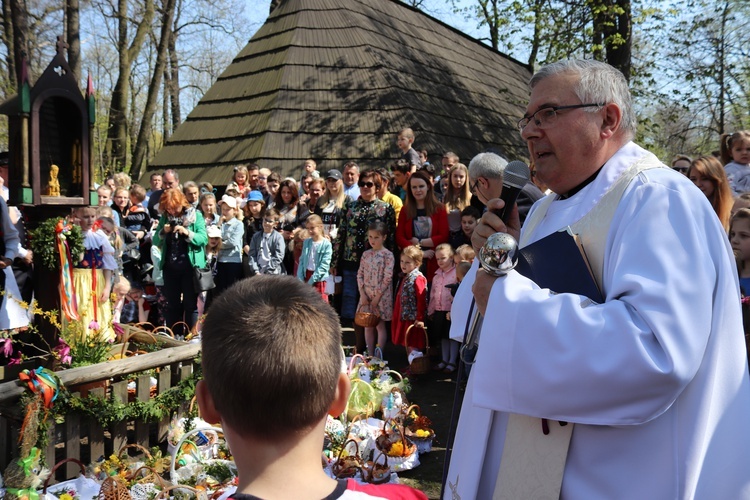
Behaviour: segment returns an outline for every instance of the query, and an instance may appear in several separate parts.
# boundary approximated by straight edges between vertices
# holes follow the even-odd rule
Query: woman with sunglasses
[[[369,248],[367,236],[370,224],[376,221],[381,221],[386,225],[387,235],[384,247],[393,252],[395,248],[393,235],[396,227],[395,210],[387,203],[378,198],[378,192],[384,181],[376,171],[367,169],[361,173],[358,183],[360,197],[346,206],[342,216],[334,246],[332,265],[335,274],[343,277],[342,284],[341,317],[348,320],[353,320],[359,300],[358,294],[357,273],[362,254]],[[358,352],[363,352],[365,348],[363,327],[355,326]]]
[[[448,242],[450,236],[446,208],[436,200],[429,175],[422,171],[417,171],[410,176],[407,186],[407,195],[405,204],[400,214],[396,231],[396,243],[400,249],[417,244],[422,250],[424,255],[423,260],[426,270],[425,275],[429,284],[438,267],[436,262],[434,249],[442,243]]]

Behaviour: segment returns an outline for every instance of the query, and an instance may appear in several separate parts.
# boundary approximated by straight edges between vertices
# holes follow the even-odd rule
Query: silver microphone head
[[[502,276],[514,269],[518,261],[519,252],[518,249],[518,244],[514,237],[506,233],[495,233],[488,238],[479,252],[478,257],[480,264],[485,271],[494,276]]]
[[[503,172],[503,184],[509,186],[516,187],[514,188],[522,189],[530,179],[530,169],[523,161],[515,160],[508,163]]]

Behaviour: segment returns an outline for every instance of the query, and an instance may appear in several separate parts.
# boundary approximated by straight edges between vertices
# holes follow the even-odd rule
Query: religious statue
[[[56,197],[60,196],[60,184],[58,179],[59,167],[53,164],[50,167],[50,175],[48,183],[48,191],[47,195]]]

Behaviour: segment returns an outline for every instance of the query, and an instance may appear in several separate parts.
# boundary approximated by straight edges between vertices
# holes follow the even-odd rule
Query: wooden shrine
[[[81,91],[64,55],[66,43],[58,36],[56,54],[36,83],[31,87],[28,77],[28,69],[24,58],[19,84],[19,93],[0,104],[0,113],[7,115],[9,119],[9,155],[8,168],[10,205],[43,207],[48,206],[69,207],[96,204],[96,192],[91,189],[91,134],[95,120],[95,102],[90,78],[85,97]]]

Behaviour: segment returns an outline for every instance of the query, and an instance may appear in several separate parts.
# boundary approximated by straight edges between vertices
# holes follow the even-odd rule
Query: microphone
[[[503,187],[500,199],[504,200],[505,206],[501,209],[492,211],[497,215],[507,224],[510,214],[519,194],[530,178],[530,169],[523,161],[514,160],[507,164],[503,174]]]

